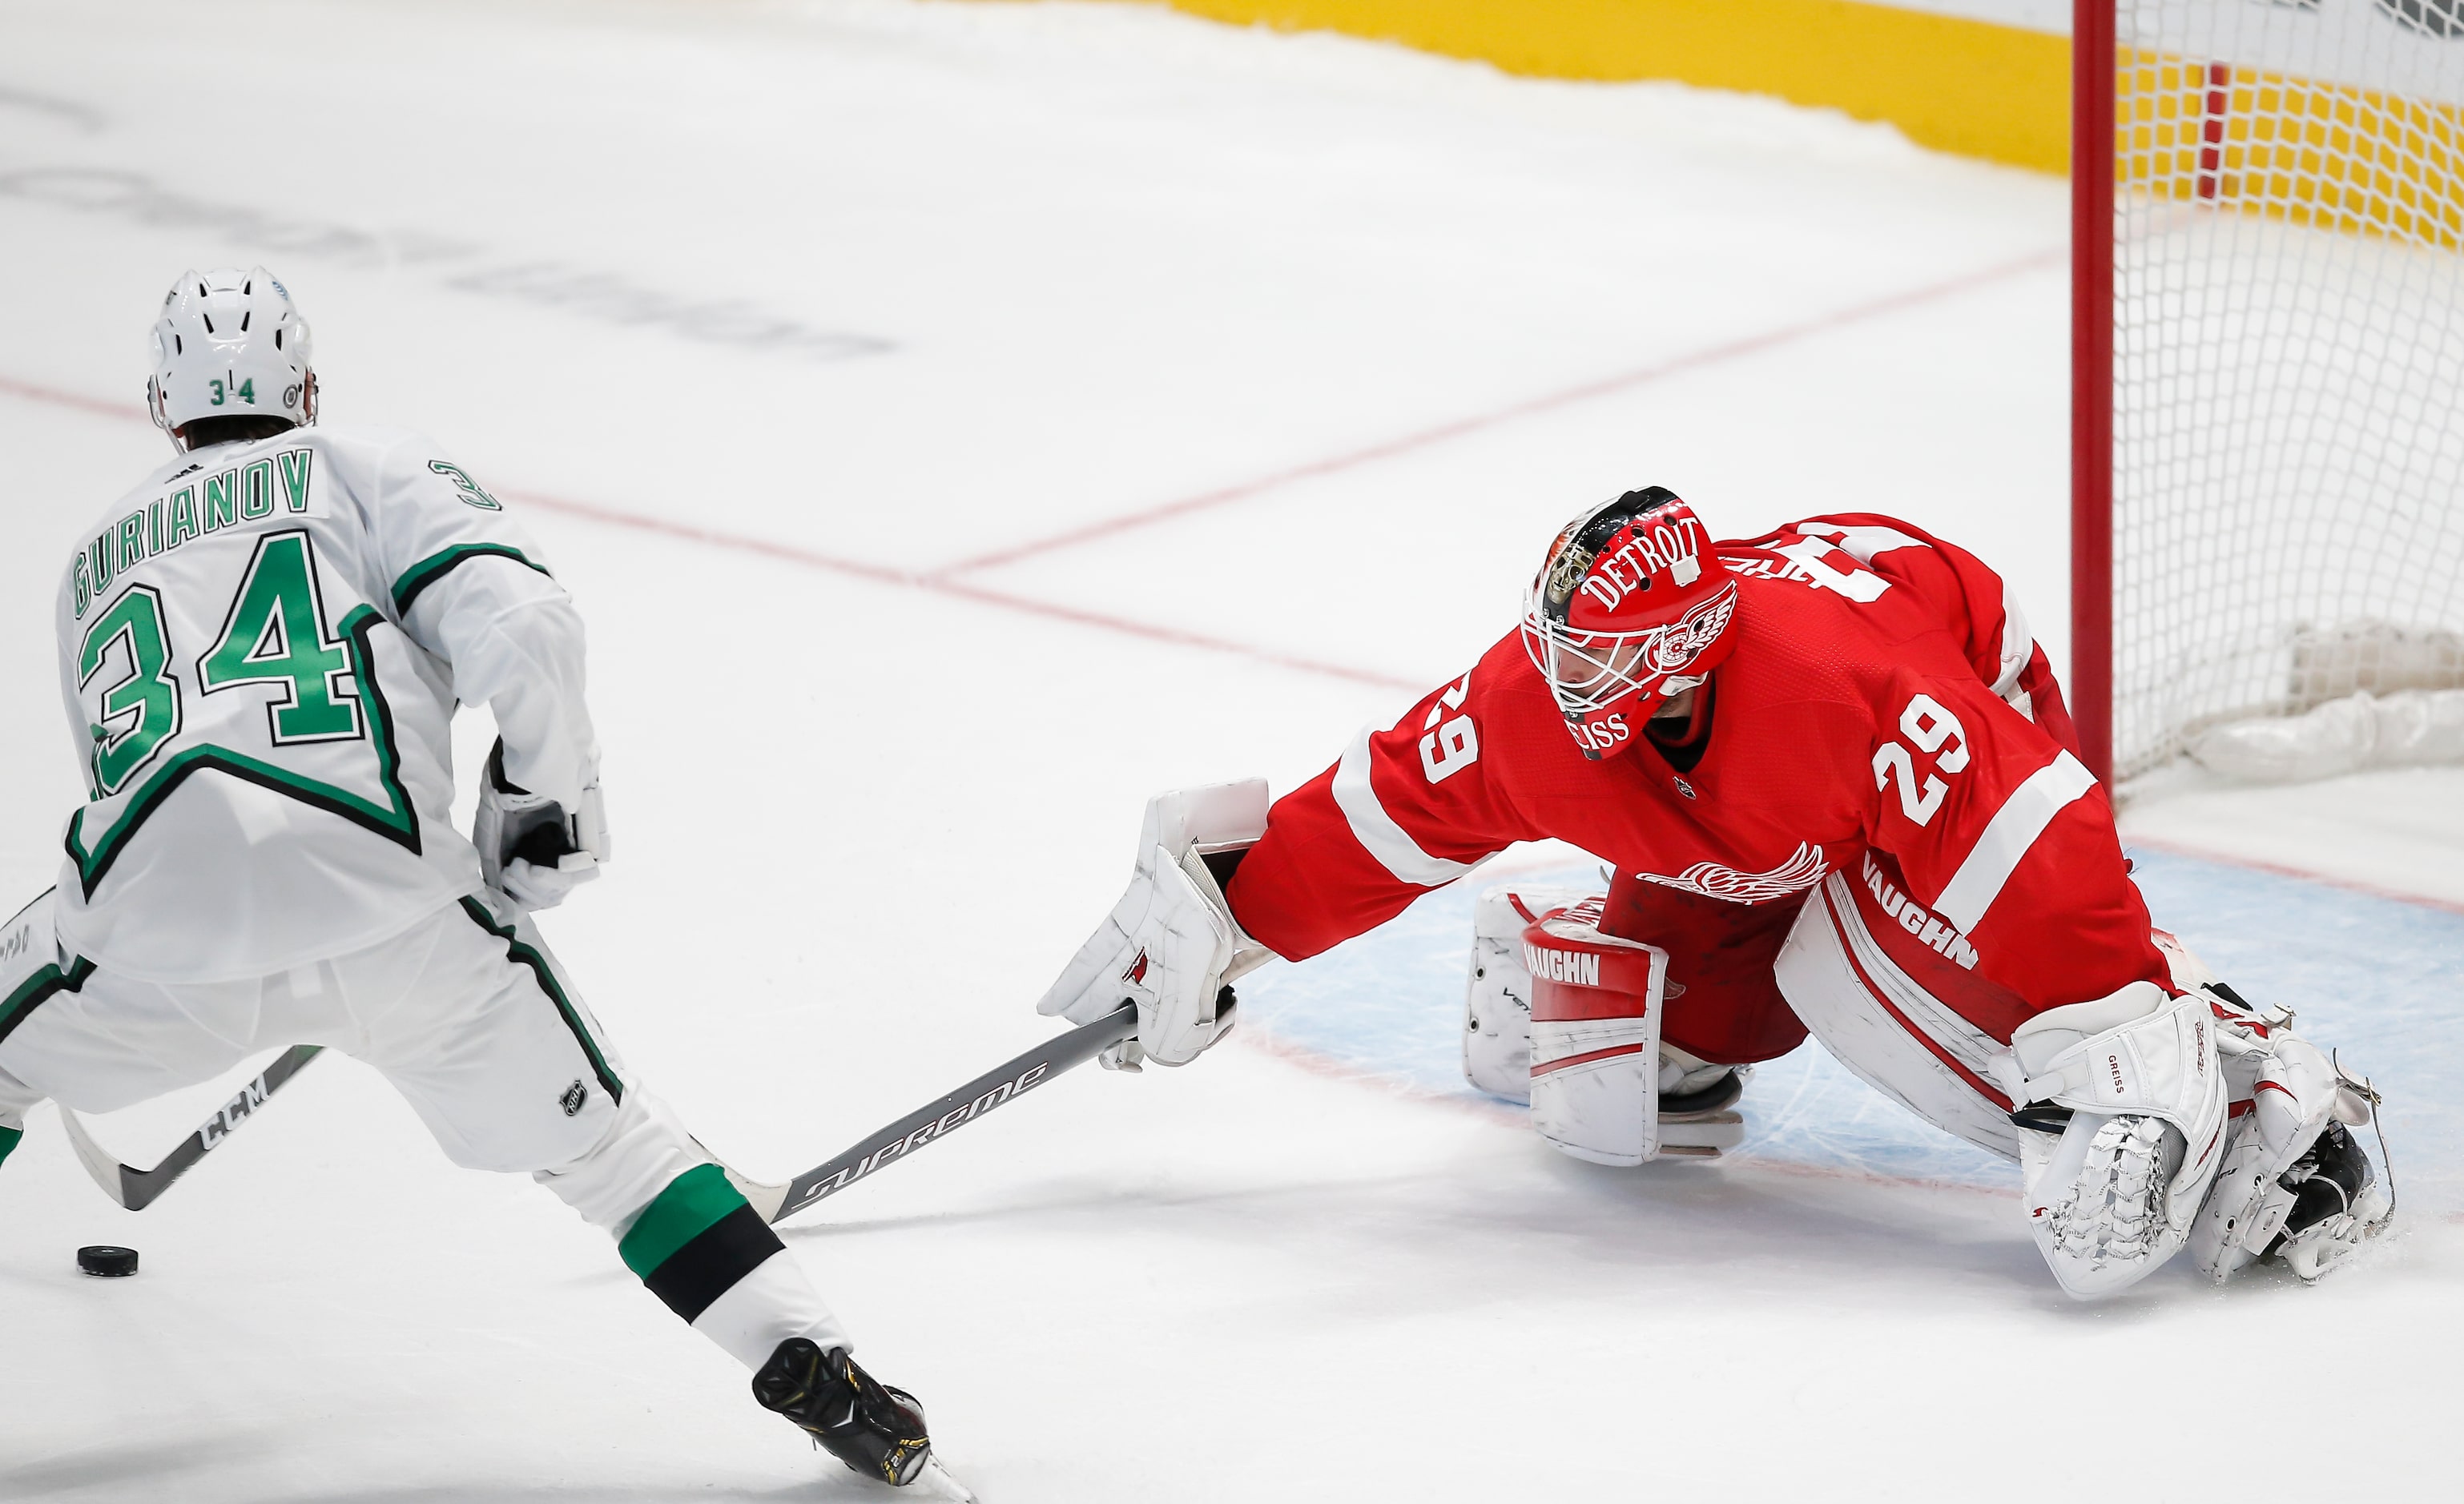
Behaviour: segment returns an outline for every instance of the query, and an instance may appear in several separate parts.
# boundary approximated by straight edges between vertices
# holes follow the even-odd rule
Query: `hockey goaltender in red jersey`
[[[1554,538],[1530,589],[1522,626],[1386,729],[1364,730],[1327,771],[1268,807],[1262,780],[1165,794],[1149,804],[1133,886],[1040,1005],[1083,1023],[1134,1000],[1140,1034],[1108,1064],[1187,1063],[1230,1029],[1233,980],[1272,954],[1296,962],[1367,930],[1514,842],[1556,837],[1613,864],[1606,894],[1491,888],[1479,905],[1465,1059],[1475,1085],[1529,1101],[1534,1127],[1566,1153],[1616,1166],[1734,1145],[1747,1068],[1796,1049],[1810,1031],[1859,1077],[1937,1126],[2018,1163],[2032,1234],[2064,1290],[2093,1299],[2132,1285],[2185,1248],[2211,1278],[2273,1255],[2314,1277],[2384,1224],[2391,1205],[2356,1137],[2375,1099],[2276,1014],[2260,1014],[2151,923],[2044,654],[1992,569],[1911,524],[1870,513],[1807,518],[1752,540],[1713,542],[1684,500],[1653,487],[1590,509]]]

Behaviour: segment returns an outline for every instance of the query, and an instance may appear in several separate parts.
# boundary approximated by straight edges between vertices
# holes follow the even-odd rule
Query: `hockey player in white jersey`
[[[936,1475],[921,1409],[853,1363],[850,1340],[771,1229],[623,1061],[527,916],[594,877],[608,854],[579,615],[536,545],[492,494],[421,436],[385,429],[319,429],[309,331],[282,286],[263,269],[184,274],[158,321],[148,404],[178,454],[102,515],[62,572],[56,610],[62,692],[84,769],[87,799],[67,822],[60,882],[0,931],[0,1160],[19,1142],[28,1110],[44,1100],[103,1113],[210,1077],[271,1046],[315,1042],[366,1060],[402,1093],[455,1164],[528,1173],[618,1240],[619,1256],[678,1315],[754,1371],[754,1393],[858,1471],[897,1487]],[[459,703],[490,708],[502,736],[486,773],[473,840],[451,828],[451,719]]]

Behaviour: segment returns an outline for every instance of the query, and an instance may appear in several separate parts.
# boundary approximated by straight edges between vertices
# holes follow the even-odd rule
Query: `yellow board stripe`
[[[2069,164],[2070,41],[2066,36],[1847,0],[1145,0],[1221,22],[1338,32],[1491,64],[1511,75],[1604,81],[1661,79],[1770,96],[1899,126],[1915,142],[1940,150],[2066,175]],[[2129,58],[2117,83],[2118,186],[2453,250],[2464,249],[2464,109],[2246,69],[2233,70],[2219,143],[2203,140],[2214,81],[2204,63],[2148,53]]]
[[[1983,22],[1838,0],[1159,0],[1180,11],[1217,20],[1291,30],[1326,30],[1397,42],[1444,55],[1488,62],[1512,75],[1605,81],[1660,79],[1778,97],[1798,104],[1839,109],[1855,119],[1891,122],[1925,146],[2052,172],[2068,172],[2069,38]]]
[[[2150,52],[2127,56],[2117,88],[2117,185],[2179,200],[2202,200],[2321,228],[2366,232],[2452,251],[2464,249],[2464,110],[2348,85],[2312,82],[2260,70],[2211,67]]]

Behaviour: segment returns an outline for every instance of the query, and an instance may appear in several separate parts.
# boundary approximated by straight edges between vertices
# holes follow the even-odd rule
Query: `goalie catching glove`
[[[577,886],[598,876],[600,864],[609,859],[610,847],[600,786],[595,780],[583,789],[577,809],[568,811],[559,801],[514,785],[504,772],[504,744],[500,738],[490,751],[471,837],[480,858],[483,881],[528,911],[555,907]]]
[[[1106,1068],[1136,1070],[1143,1058],[1170,1066],[1185,1064],[1231,1032],[1235,1000],[1228,984],[1267,959],[1271,952],[1241,931],[1207,858],[1221,863],[1255,843],[1265,832],[1268,801],[1265,780],[1253,779],[1158,795],[1147,805],[1133,881],[1124,896],[1039,1003],[1037,1012],[1081,1024],[1095,1022],[1130,1001],[1138,1007],[1138,1034],[1100,1057]]]
[[[2087,1300],[2112,1295],[2143,1278],[2187,1246],[2200,1272],[2218,1281],[2256,1259],[2281,1255],[2304,1279],[2315,1278],[2387,1226],[2393,1205],[2348,1128],[2369,1124],[2377,1094],[2290,1031],[2290,1014],[2258,1014],[2170,935],[2157,933],[2179,995],[2143,980],[2101,1000],[2048,1010],[2013,1031],[2011,1050],[1990,1063],[2013,1103],[2032,1224],[2046,1260],[2068,1294]]]

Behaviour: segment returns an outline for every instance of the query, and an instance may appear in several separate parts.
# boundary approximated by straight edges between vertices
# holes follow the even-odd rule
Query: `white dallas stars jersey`
[[[571,806],[596,773],[597,748],[583,702],[583,633],[578,615],[530,540],[495,499],[422,437],[395,430],[314,428],[196,451],[168,464],[101,517],[64,575],[55,609],[63,690],[89,797],[68,821],[56,914],[60,944],[71,952],[140,980],[209,981],[258,975],[373,945],[480,884],[475,851],[447,821],[453,789],[449,725],[458,702],[491,706],[506,742],[508,777]]]

